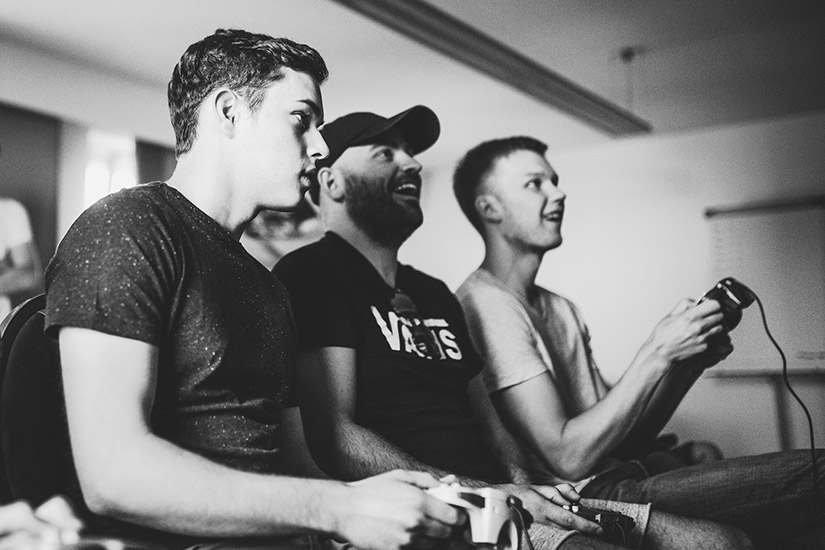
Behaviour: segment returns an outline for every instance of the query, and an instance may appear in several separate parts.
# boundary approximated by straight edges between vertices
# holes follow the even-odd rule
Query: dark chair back
[[[20,499],[25,500],[35,506],[56,494],[62,494],[73,500],[76,505],[82,507],[82,501],[70,449],[62,389],[58,347],[57,342],[43,333],[45,296],[41,294],[26,301],[13,310],[0,327],[0,471],[0,501],[4,503]]]
[[[78,515],[84,522],[92,538],[82,537],[78,548],[123,548],[127,550],[168,550],[168,543],[177,540],[175,536],[156,532],[92,514],[86,506],[81,493],[71,452],[62,387],[58,342],[44,334],[46,295],[40,294],[19,305],[0,323],[0,504],[23,499],[35,507],[58,493],[69,499]],[[87,546],[83,541],[97,541]]]

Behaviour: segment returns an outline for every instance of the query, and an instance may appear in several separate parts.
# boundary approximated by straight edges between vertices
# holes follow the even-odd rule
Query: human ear
[[[502,210],[500,201],[493,195],[486,194],[484,195],[480,195],[474,200],[474,205],[478,214],[483,221],[490,223],[499,223],[502,218]]]
[[[240,112],[241,99],[232,91],[228,89],[221,89],[215,94],[213,104],[213,111],[215,119],[219,129],[225,134],[231,137],[235,134],[237,127],[237,123]]]
[[[344,196],[344,191],[343,178],[337,177],[334,171],[329,167],[323,167],[318,169],[317,178],[321,192],[325,194],[334,201],[341,202]]]

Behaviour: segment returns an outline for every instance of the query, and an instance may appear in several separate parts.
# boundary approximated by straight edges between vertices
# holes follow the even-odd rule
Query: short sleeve
[[[358,347],[359,334],[356,315],[352,303],[352,290],[336,271],[332,261],[309,247],[292,252],[280,260],[276,265],[273,272],[287,289],[292,307],[298,333],[298,346],[300,350],[327,347],[344,347],[354,349]]]
[[[168,312],[177,279],[176,269],[181,257],[174,245],[175,238],[166,218],[152,203],[137,197],[112,195],[98,202],[80,216],[60,244],[46,271],[47,306],[46,313],[47,334],[55,337],[60,326],[75,326],[142,341],[159,346],[163,341]]]
[[[549,370],[539,351],[539,345],[529,317],[519,302],[507,292],[490,285],[465,283],[458,291],[457,295],[463,308],[472,341],[484,363],[483,378],[489,393],[513,386],[545,373]]]

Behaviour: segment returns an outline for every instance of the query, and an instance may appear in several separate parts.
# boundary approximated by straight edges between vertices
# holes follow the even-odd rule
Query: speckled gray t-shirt
[[[241,247],[223,228],[174,189],[160,182],[133,187],[106,197],[83,213],[65,236],[47,270],[46,330],[54,337],[62,326],[81,327],[149,343],[159,348],[158,380],[152,422],[155,433],[181,446],[223,464],[248,471],[278,472],[280,436],[276,419],[278,411],[292,403],[295,371],[295,328],[286,292],[280,282]],[[122,368],[115,357],[110,368]]]

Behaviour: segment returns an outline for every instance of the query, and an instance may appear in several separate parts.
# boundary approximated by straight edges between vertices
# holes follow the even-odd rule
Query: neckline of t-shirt
[[[540,306],[538,310],[532,306],[521,296],[508,287],[498,278],[485,268],[480,267],[474,272],[488,282],[501,290],[518,302],[528,315],[536,316],[540,319],[544,319],[551,306],[548,302],[549,296],[549,291],[538,285],[534,284],[539,294]]]
[[[406,292],[401,290],[403,285],[399,285],[406,277],[405,273],[408,268],[405,264],[398,262],[398,270],[396,274],[396,287],[387,283],[375,267],[359,250],[340,235],[331,230],[326,230],[325,237],[330,237],[330,242],[336,242],[344,245],[340,249],[347,251],[344,253],[358,259],[356,261],[361,265],[361,269],[370,273],[370,277],[374,277],[378,281],[392,294],[398,291]]]
[[[207,214],[193,203],[182,193],[177,189],[169,185],[167,182],[159,181],[147,185],[156,185],[161,192],[170,197],[186,209],[213,234],[208,236],[212,236],[218,239],[241,246],[239,242],[234,239],[226,229],[221,226],[218,222]]]

